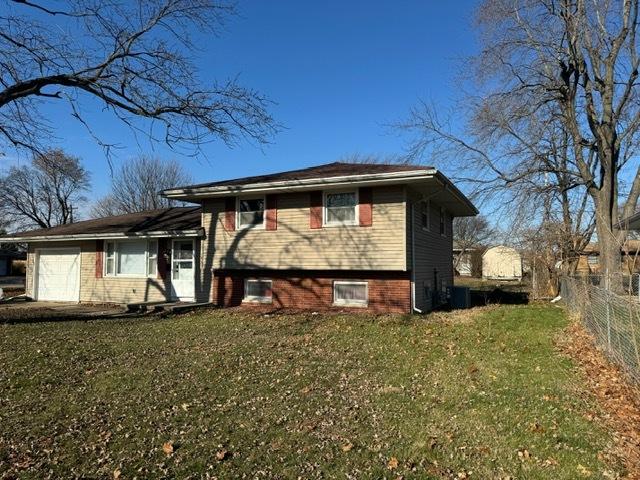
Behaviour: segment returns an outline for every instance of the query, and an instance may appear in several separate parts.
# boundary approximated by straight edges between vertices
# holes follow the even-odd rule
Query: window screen
[[[356,192],[345,192],[343,193],[327,193],[325,199],[325,224],[353,224],[356,220]]]
[[[239,220],[238,222],[240,227],[245,227],[262,225],[264,221],[264,198],[260,198],[256,199],[242,199],[239,203]]]
[[[142,276],[146,275],[146,256],[147,242],[146,241],[118,242],[118,264],[117,273],[124,275],[138,275]]]

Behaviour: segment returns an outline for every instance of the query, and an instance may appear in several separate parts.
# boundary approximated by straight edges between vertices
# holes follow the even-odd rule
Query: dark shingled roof
[[[175,187],[175,189],[191,189],[207,187],[236,186],[267,182],[290,181],[347,176],[351,176],[371,174],[394,173],[398,172],[422,170],[430,170],[434,168],[432,167],[402,164],[377,164],[336,162],[302,169],[270,174],[233,179],[215,182],[198,184],[180,187]],[[173,188],[167,190],[173,190]]]
[[[26,252],[11,250],[4,249],[0,249],[0,257],[6,258],[17,259],[26,259]]]
[[[67,235],[112,233],[137,234],[158,231],[172,231],[193,230],[201,227],[201,207],[177,207],[153,210],[83,221],[45,229],[40,229],[16,233],[5,238],[18,237],[60,236]]]

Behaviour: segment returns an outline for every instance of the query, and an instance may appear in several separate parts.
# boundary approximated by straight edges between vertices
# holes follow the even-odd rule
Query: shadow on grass
[[[484,306],[494,304],[517,305],[529,304],[529,292],[523,290],[505,289],[497,286],[492,289],[471,289],[471,307]]]

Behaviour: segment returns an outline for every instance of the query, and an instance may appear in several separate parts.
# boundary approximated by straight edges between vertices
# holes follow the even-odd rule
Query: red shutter
[[[104,247],[104,240],[96,240],[96,245],[95,268],[95,278],[103,278],[103,269]]]
[[[157,254],[157,278],[164,280],[167,278],[167,250],[167,246],[168,242],[166,238],[159,238],[157,243],[158,247]]]
[[[322,191],[311,191],[310,194],[310,229],[317,229],[322,228],[322,220],[323,198]]]
[[[266,205],[265,226],[266,230],[277,230],[277,194],[266,195]]]
[[[361,227],[368,227],[372,226],[372,187],[363,187],[359,189],[359,223]]]
[[[225,206],[224,227],[226,231],[235,231],[236,215],[236,197],[225,197]]]

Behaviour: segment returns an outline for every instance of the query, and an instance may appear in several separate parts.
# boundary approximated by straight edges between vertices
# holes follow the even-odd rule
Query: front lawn
[[[560,308],[536,306],[503,307],[423,317],[336,315],[296,315],[264,317],[225,311],[202,312],[161,320],[65,322],[0,326],[0,477],[183,478],[382,478],[600,478],[619,474],[619,465],[602,463],[612,441],[609,433],[590,420],[597,407],[582,389],[583,382],[569,360],[554,349],[553,340],[567,323]]]

